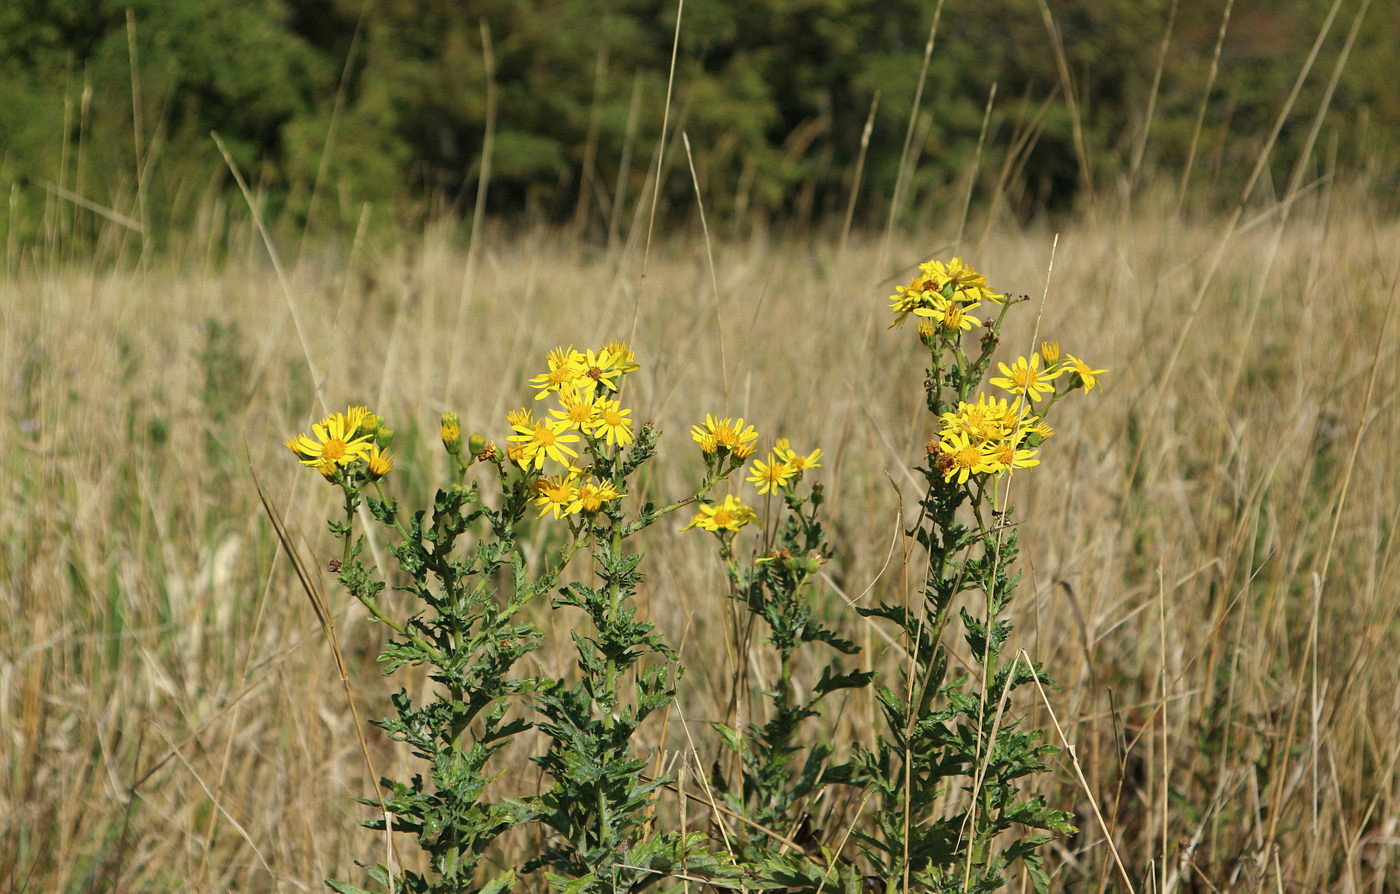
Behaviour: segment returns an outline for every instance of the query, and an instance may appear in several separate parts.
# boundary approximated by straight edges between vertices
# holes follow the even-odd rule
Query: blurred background
[[[1310,177],[1324,170],[1375,177],[1375,190],[1394,198],[1400,154],[1400,81],[1392,72],[1400,33],[1400,3],[1332,4],[1308,0],[1008,0],[947,4],[925,75],[923,56],[938,5],[928,0],[750,0],[685,2],[673,83],[668,80],[678,4],[637,0],[297,0],[13,0],[0,9],[0,191],[9,198],[0,236],[31,239],[67,204],[86,202],[142,224],[150,239],[189,225],[211,201],[234,195],[228,169],[209,133],[216,130],[259,197],[265,218],[297,233],[355,226],[366,205],[408,224],[483,209],[515,220],[569,222],[592,237],[618,236],[654,171],[669,85],[671,96],[661,208],[691,214],[694,193],[679,133],[688,134],[697,182],[712,220],[738,226],[766,220],[801,226],[854,213],[858,222],[883,222],[898,185],[901,221],[913,222],[962,199],[970,176],[978,199],[998,195],[1017,216],[1073,209],[1091,192],[1131,191],[1165,176],[1201,204],[1235,199],[1275,129],[1280,103],[1298,82],[1297,115],[1281,123],[1267,173],[1284,179],[1313,139]],[[92,240],[104,220],[89,213],[70,236]]]

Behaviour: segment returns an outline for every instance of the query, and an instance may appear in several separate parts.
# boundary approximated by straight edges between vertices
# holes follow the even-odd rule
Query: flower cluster
[[[708,413],[704,425],[698,424],[692,427],[692,437],[699,445],[708,462],[709,457],[728,455],[740,460],[748,458],[754,453],[757,434],[753,426],[745,426],[745,421],[741,416],[736,422],[730,417],[718,419]]]
[[[707,414],[705,424],[692,427],[692,437],[700,446],[714,480],[725,477],[754,454],[758,434],[751,425],[746,427],[742,418],[735,422],[730,418],[719,419]],[[746,480],[755,485],[761,496],[792,488],[800,480],[806,470],[819,467],[822,452],[819,448],[805,455],[793,451],[787,438],[780,438],[766,459],[753,459]],[[758,517],[752,508],[742,504],[732,495],[727,495],[722,505],[701,504],[700,510],[682,530],[693,528],[719,533],[736,531],[751,522],[758,522]]]
[[[528,474],[540,475],[532,484],[540,517],[548,514],[557,519],[567,515],[596,513],[607,502],[622,497],[614,482],[594,480],[591,468],[579,468],[580,449],[596,457],[613,454],[635,442],[631,409],[622,408],[619,397],[623,376],[640,368],[627,344],[614,341],[597,350],[578,351],[571,346],[553,349],[547,356],[547,371],[530,379],[537,402],[554,396],[557,405],[538,417],[527,407],[508,413],[507,420],[512,429],[505,457]],[[560,473],[544,476],[545,464],[552,461],[565,467]],[[449,423],[444,420],[443,441],[448,445]]]
[[[723,503],[713,505],[701,504],[700,509],[681,531],[697,528],[715,533],[737,531],[751,522],[757,522],[757,515],[751,507],[741,504],[735,496],[731,494],[725,497]]]
[[[1015,401],[978,394],[976,403],[959,402],[955,411],[941,413],[942,428],[937,439],[929,442],[928,449],[945,481],[956,479],[960,485],[976,474],[995,475],[1039,464],[1037,447],[1055,432],[1042,418],[1057,399],[1076,389],[1091,390],[1097,383],[1097,376],[1108,370],[1096,369],[1068,353],[1061,362],[1058,342],[1043,342],[1039,352],[1033,352],[1030,359],[1019,356],[1013,365],[997,364],[1002,376],[989,379],[990,383],[1014,396]],[[1040,415],[1032,413],[1032,406],[1043,400],[1047,402]],[[1054,383],[1059,378],[1069,386],[1060,392]]]
[[[1036,403],[1049,395],[1052,401],[1065,392],[1082,388],[1087,393],[1097,385],[1099,375],[1106,373],[1107,369],[1093,369],[1089,364],[1068,353],[1061,362],[1059,346],[1057,342],[1042,342],[1041,352],[1033,352],[1030,359],[1021,356],[1009,367],[1003,362],[997,363],[1001,376],[990,379],[990,384]],[[1054,380],[1065,377],[1069,386],[1066,391],[1057,393]],[[1043,353],[1046,366],[1041,368]]]
[[[387,448],[392,441],[392,430],[382,425],[382,419],[363,406],[351,406],[345,413],[333,412],[312,426],[312,436],[302,433],[284,442],[302,464],[316,468],[331,483],[350,483],[379,479],[392,470],[394,457]]]
[[[956,478],[961,485],[973,474],[998,474],[1039,464],[1038,451],[1028,445],[1037,445],[1054,432],[1018,400],[1009,404],[1005,398],[990,398],[980,393],[976,403],[959,402],[956,410],[941,414],[943,425],[937,440],[930,442],[929,449],[946,481]]]
[[[804,471],[808,469],[819,467],[822,452],[819,448],[806,455],[799,454],[792,450],[788,439],[782,438],[777,441],[767,460],[754,460],[746,480],[755,485],[761,495],[787,488],[800,481]]]
[[[902,326],[911,314],[920,317],[921,334],[931,334],[941,328],[951,333],[982,325],[982,321],[970,313],[986,301],[1001,303],[1004,296],[991,290],[984,276],[963,262],[961,258],[954,258],[947,263],[931,260],[920,265],[919,272],[906,286],[899,286],[890,298],[892,312],[897,316],[892,326]]]

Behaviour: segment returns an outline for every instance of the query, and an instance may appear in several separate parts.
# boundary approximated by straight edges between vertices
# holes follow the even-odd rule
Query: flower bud
[[[392,445],[394,437],[394,429],[380,425],[375,432],[374,443],[381,448],[386,448]]]
[[[445,448],[449,454],[456,455],[461,451],[461,436],[459,416],[455,413],[443,413],[440,428],[440,437]]]
[[[488,445],[484,436],[480,434],[472,434],[468,441],[468,449],[471,454],[480,458],[485,451]]]

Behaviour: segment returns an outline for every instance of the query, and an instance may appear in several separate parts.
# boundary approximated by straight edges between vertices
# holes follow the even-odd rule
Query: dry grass
[[[837,557],[828,567],[830,610],[879,664],[893,660],[888,646],[842,599],[896,598],[905,585],[898,507],[912,497],[908,468],[930,433],[920,408],[922,369],[910,332],[888,332],[885,297],[916,261],[948,251],[937,231],[899,241],[883,254],[873,241],[753,239],[714,246],[717,299],[699,234],[654,245],[644,280],[639,249],[608,255],[543,230],[487,237],[464,289],[465,251],[444,233],[380,239],[372,222],[360,245],[329,246],[291,272],[291,302],[304,327],[310,365],[282,292],[250,232],[234,229],[225,265],[197,233],[176,260],[109,272],[60,268],[19,255],[0,284],[4,380],[0,520],[0,878],[10,891],[318,890],[324,877],[361,878],[352,861],[382,858],[382,843],[352,824],[370,787],[328,650],[261,513],[249,464],[313,553],[329,559],[332,492],[294,466],[281,441],[322,411],[308,366],[320,371],[325,404],[370,403],[400,432],[395,490],[421,500],[436,480],[436,415],[457,409],[465,428],[500,436],[548,347],[630,337],[644,365],[631,403],[665,432],[654,494],[679,495],[700,471],[685,429],[707,411],[748,417],[764,434],[824,448]],[[1040,469],[1017,479],[1026,575],[1016,614],[1020,644],[1062,683],[1050,698],[1139,891],[1383,891],[1399,887],[1400,663],[1394,661],[1400,594],[1394,539],[1400,510],[1395,323],[1385,332],[1400,259],[1400,227],[1334,195],[1237,229],[1211,274],[1225,221],[1182,221],[1154,206],[1062,226],[1040,332],[1112,372],[1092,398],[1064,404]],[[705,721],[723,713],[732,666],[721,575],[701,538],[676,536],[677,523],[651,532],[644,609],[684,651],[683,715],[706,763],[715,749]],[[1076,805],[1083,831],[1051,857],[1060,890],[1122,890],[1067,755],[1038,783],[1054,805]],[[1055,233],[996,224],[961,252],[1003,288],[1041,297]],[[382,634],[346,599],[338,620],[363,715],[384,713],[389,686],[373,663]],[[867,734],[870,705],[853,700],[832,723],[839,742]],[[380,773],[413,772],[403,753],[371,734]],[[827,837],[839,839],[845,805],[819,805]],[[1008,352],[1030,348],[1029,313]],[[678,716],[661,747],[685,747]]]

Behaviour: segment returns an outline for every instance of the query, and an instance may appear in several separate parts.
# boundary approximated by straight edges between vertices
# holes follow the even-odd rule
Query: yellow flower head
[[[729,417],[719,420],[707,413],[705,425],[694,425],[692,431],[692,438],[701,445],[702,452],[707,454],[722,450],[726,450],[736,457],[743,459],[753,455],[757,434],[752,425],[745,427],[744,420],[741,416],[736,422]]]
[[[531,426],[514,425],[516,434],[509,436],[507,440],[518,444],[521,450],[519,462],[523,467],[533,465],[537,470],[542,468],[546,458],[568,464],[568,457],[577,457],[577,452],[567,445],[579,441],[579,435],[569,433],[570,427],[569,422],[542,420]]]
[[[574,476],[570,473],[549,478],[544,478],[534,484],[535,504],[541,507],[538,517],[542,517],[546,514],[552,514],[555,519],[561,518],[578,496],[578,489],[574,483]]]
[[[566,348],[557,348],[549,352],[547,356],[548,371],[530,379],[530,385],[540,391],[534,398],[539,400],[569,385],[583,383],[575,381],[583,377],[585,356],[570,346]]]
[[[1071,354],[1067,354],[1067,358],[1063,370],[1076,376],[1076,384],[1083,387],[1086,393],[1092,390],[1097,384],[1097,377],[1109,371],[1106,369],[1092,369],[1088,364]]]
[[[963,311],[971,310],[978,302],[988,300],[999,302],[1005,297],[991,290],[984,276],[965,264],[960,257],[947,262],[933,260],[920,264],[919,271],[906,286],[897,287],[894,295],[890,296],[891,312],[897,317],[892,326],[902,325],[911,313],[922,316],[933,316],[949,331],[964,330],[981,323],[976,318],[958,316],[956,311],[949,320],[946,311],[934,311],[939,299],[969,305]]]
[[[968,312],[981,306],[979,302],[965,303],[936,295],[929,305],[917,308],[912,312],[918,316],[928,318],[936,325],[951,333],[968,330],[975,326],[982,326],[981,321]]]
[[[353,406],[348,408],[345,417],[348,430],[352,433],[362,432],[371,433],[379,426],[379,419],[364,406]]]
[[[975,443],[995,441],[1010,437],[1017,431],[1026,429],[1037,421],[1037,417],[1030,415],[1030,407],[1022,404],[1019,400],[1011,403],[1005,398],[991,398],[985,393],[979,393],[976,404],[960,402],[956,410],[942,414],[943,427],[941,436],[959,432],[965,434]]]
[[[620,372],[624,374],[637,371],[640,367],[631,348],[626,342],[615,340],[607,343],[603,350],[612,356]]]
[[[625,446],[632,444],[634,439],[631,419],[627,418],[632,411],[620,407],[619,401],[602,399],[598,404],[598,418],[594,426],[595,435],[604,439],[605,443],[612,445]]]
[[[959,301],[970,302],[989,300],[1000,303],[1004,295],[992,291],[988,285],[985,276],[964,263],[961,258],[956,257],[945,264],[937,261],[931,261],[921,265],[921,272],[935,282],[939,283],[936,291],[945,292],[950,285],[952,294],[945,296]]]
[[[1041,343],[1041,354],[1048,367],[1052,367],[1058,362],[1060,354],[1060,347],[1057,341],[1046,340]]]
[[[699,510],[682,531],[695,527],[712,532],[727,531],[736,531],[751,522],[757,522],[758,518],[753,509],[739,503],[732,494],[726,496],[724,502],[718,505],[700,505]]]
[[[988,454],[993,473],[1000,473],[1019,468],[1025,468],[1038,465],[1040,461],[1036,456],[1038,451],[1034,449],[1022,449],[1017,446],[1017,441],[1007,440],[992,446]]]
[[[774,449],[774,455],[792,468],[798,475],[808,469],[820,467],[822,452],[820,448],[815,449],[809,454],[804,456],[791,449],[789,439],[785,438],[779,438],[776,443]]]
[[[797,470],[775,456],[771,455],[768,462],[761,460],[754,460],[750,473],[746,480],[756,485],[760,494],[766,494],[771,493],[780,488],[786,487],[790,479],[795,475]]]
[[[972,443],[965,433],[958,432],[942,439],[939,446],[940,452],[937,462],[939,467],[944,473],[945,482],[950,481],[956,476],[959,484],[965,483],[970,475],[995,471],[994,457],[988,447]]]
[[[382,449],[376,444],[371,447],[367,457],[368,470],[371,477],[376,480],[382,478],[392,470],[394,462],[394,455],[388,450]]]
[[[302,464],[319,468],[325,474],[324,462],[343,467],[367,455],[371,446],[370,434],[356,435],[357,426],[351,424],[345,414],[333,413],[312,426],[313,438],[302,433],[284,443],[298,457]]]
[[[914,279],[909,286],[897,286],[894,295],[890,296],[890,309],[896,318],[890,328],[902,326],[910,314],[932,305],[932,296],[938,293],[931,291],[925,292],[917,287],[923,277],[919,276]]]
[[[618,380],[623,372],[618,359],[606,349],[596,352],[592,350],[587,351],[582,367],[580,379],[583,383],[593,382],[596,391],[600,392],[605,389],[615,392],[618,388]]]
[[[1003,376],[990,379],[990,384],[1002,388],[1012,394],[1023,396],[1034,402],[1043,399],[1046,394],[1052,394],[1055,389],[1051,382],[1059,373],[1050,373],[1040,368],[1040,353],[1034,352],[1029,362],[1023,355],[1009,368],[1003,361],[997,364]]]
[[[560,402],[562,409],[552,409],[548,412],[557,419],[567,423],[569,427],[586,433],[591,431],[598,419],[598,409],[595,398],[591,391],[585,395],[579,391],[577,387],[570,385],[559,391]]]
[[[597,513],[604,503],[626,495],[618,492],[611,482],[595,482],[590,479],[585,479],[583,483],[577,487],[575,497],[566,510],[567,514],[588,513]]]

